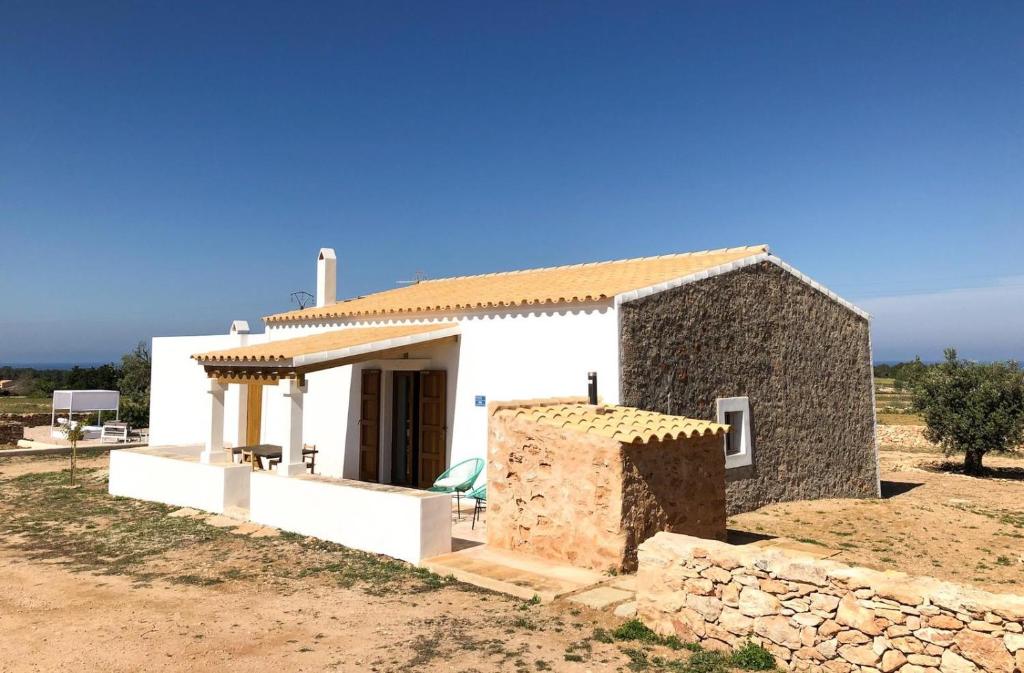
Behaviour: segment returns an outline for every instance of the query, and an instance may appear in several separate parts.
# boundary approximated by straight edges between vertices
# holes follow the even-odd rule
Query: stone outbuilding
[[[631,570],[636,568],[638,544],[661,530],[705,538],[724,539],[726,530],[724,437],[729,429],[727,425],[613,405],[589,405],[586,399],[573,398],[491,403],[488,450],[488,507],[487,544],[599,570]]]

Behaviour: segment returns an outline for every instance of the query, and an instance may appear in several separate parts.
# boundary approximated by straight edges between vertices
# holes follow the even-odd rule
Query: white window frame
[[[750,406],[748,397],[717,398],[717,423],[725,424],[726,412],[742,412],[742,423],[740,428],[730,427],[730,433],[740,431],[740,452],[733,455],[727,454],[728,440],[728,435],[723,442],[723,452],[725,452],[725,469],[730,469],[752,465],[753,447],[750,426]]]

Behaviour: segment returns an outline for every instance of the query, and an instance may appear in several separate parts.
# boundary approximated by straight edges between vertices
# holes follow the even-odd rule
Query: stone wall
[[[751,640],[769,649],[784,669],[838,673],[970,673],[976,671],[1007,673],[1024,671],[1024,597],[985,592],[931,578],[851,567],[798,552],[754,545],[736,546],[661,532],[640,545],[637,600],[638,616],[657,632],[703,642],[704,646],[726,648]]]
[[[0,447],[5,446],[13,446],[17,444],[17,441],[24,437],[24,425],[16,421],[6,421],[0,420]]]
[[[863,318],[773,264],[764,262],[625,303],[621,307],[621,404],[695,418],[716,419],[716,398],[746,396],[750,402],[754,465],[728,470],[728,513],[746,512],[776,501],[842,497],[878,497],[879,489],[876,466],[869,325]]]
[[[724,461],[721,436],[635,444],[625,444],[592,434],[535,423],[498,412],[492,414],[489,422],[487,543],[492,546],[540,556],[598,570],[633,570],[636,566],[636,548],[639,543],[660,530],[667,530],[722,539],[725,533]]]
[[[51,421],[51,414],[47,412],[45,413],[0,413],[0,422],[7,421],[13,421],[18,422],[27,427],[33,427],[45,425],[50,425]]]

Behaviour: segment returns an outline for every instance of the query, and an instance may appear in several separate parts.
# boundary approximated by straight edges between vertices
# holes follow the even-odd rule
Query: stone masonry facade
[[[858,568],[775,547],[739,546],[660,532],[640,546],[637,580],[637,615],[655,631],[715,648],[732,648],[749,639],[767,648],[785,670],[855,673],[1024,673],[1024,596],[990,593],[930,578]]]
[[[727,470],[728,513],[748,511],[777,501],[842,497],[875,497],[879,496],[868,320],[770,262],[763,262],[621,304],[620,348],[622,404],[659,412],[714,420],[717,397],[749,397],[754,465]]]
[[[599,570],[634,570],[637,545],[658,531],[669,530],[702,537],[725,538],[724,462],[721,436],[695,437],[628,445],[601,436],[539,424],[499,412],[491,415],[489,426],[487,543],[494,547],[512,550]]]

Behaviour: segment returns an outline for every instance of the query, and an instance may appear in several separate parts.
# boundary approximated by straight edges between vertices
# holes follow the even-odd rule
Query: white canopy
[[[81,412],[119,410],[119,392],[107,390],[62,390],[53,392],[53,410],[67,410],[71,412]]]

